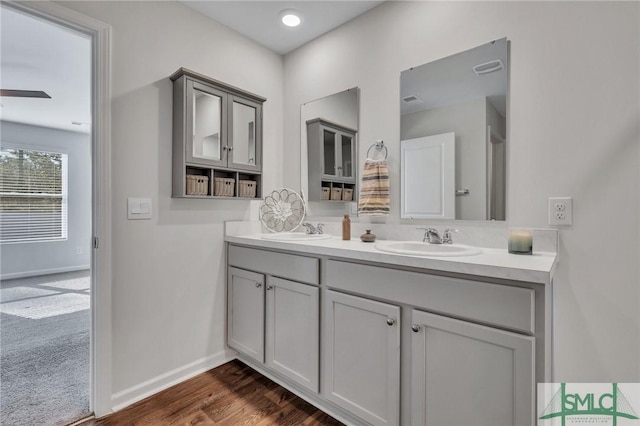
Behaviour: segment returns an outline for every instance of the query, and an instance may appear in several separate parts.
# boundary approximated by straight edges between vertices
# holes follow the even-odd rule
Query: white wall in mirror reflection
[[[507,98],[509,61],[507,38],[497,40],[402,71],[400,86],[401,123],[400,136],[401,141],[438,135],[453,132],[455,136],[455,165],[454,182],[446,182],[446,186],[454,188],[452,192],[443,195],[455,198],[454,212],[443,217],[459,220],[505,220],[506,152],[506,130],[508,117]],[[422,181],[401,187],[402,207],[406,206],[405,188],[423,186],[425,191],[435,187],[429,182]],[[412,171],[401,170],[401,178],[405,181],[424,178],[424,173],[416,169]],[[438,211],[439,205],[426,206],[424,212],[417,212],[415,217],[434,218],[433,211]],[[423,199],[441,199],[436,194],[422,192]],[[492,64],[491,68],[484,72],[476,71],[479,67],[484,69],[483,64]],[[498,137],[492,139],[490,133]]]

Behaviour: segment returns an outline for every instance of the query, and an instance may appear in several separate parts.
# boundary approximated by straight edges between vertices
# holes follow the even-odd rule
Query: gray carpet
[[[42,280],[12,280],[2,282],[0,305],[0,424],[4,426],[29,426],[66,425],[89,414],[89,338],[90,312],[82,301],[88,298],[88,284],[87,273],[77,274],[49,276],[49,283]],[[83,275],[85,279],[77,279]]]

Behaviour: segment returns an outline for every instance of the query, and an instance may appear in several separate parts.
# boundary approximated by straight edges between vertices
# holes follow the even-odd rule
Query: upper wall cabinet
[[[356,130],[329,121],[321,118],[314,118],[306,122],[307,128],[307,141],[309,185],[309,199],[315,201],[323,200],[342,201],[352,201],[356,182]]]
[[[173,106],[173,197],[234,197],[260,198],[262,159],[262,104],[266,99],[186,69],[182,68],[171,76],[174,85]]]

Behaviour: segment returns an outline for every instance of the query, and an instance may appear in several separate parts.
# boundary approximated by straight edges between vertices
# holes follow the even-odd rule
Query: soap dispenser
[[[345,214],[342,223],[342,239],[345,240],[350,240],[351,238],[351,222],[350,218],[348,214]]]

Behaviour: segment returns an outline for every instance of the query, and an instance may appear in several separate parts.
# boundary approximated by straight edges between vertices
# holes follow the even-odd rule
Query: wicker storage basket
[[[321,198],[323,200],[329,200],[330,196],[331,188],[327,187],[322,187],[322,191]]]
[[[234,197],[235,178],[223,178],[215,177],[214,180],[214,196],[219,196]]]
[[[343,189],[342,200],[345,201],[352,201],[353,199],[353,189],[349,188],[345,188]]]
[[[257,191],[257,182],[252,180],[239,180],[238,192],[238,196],[241,197],[255,198]]]
[[[342,188],[331,188],[331,200],[341,200],[342,198]]]
[[[186,195],[208,195],[209,177],[205,176],[197,175],[186,175]]]

